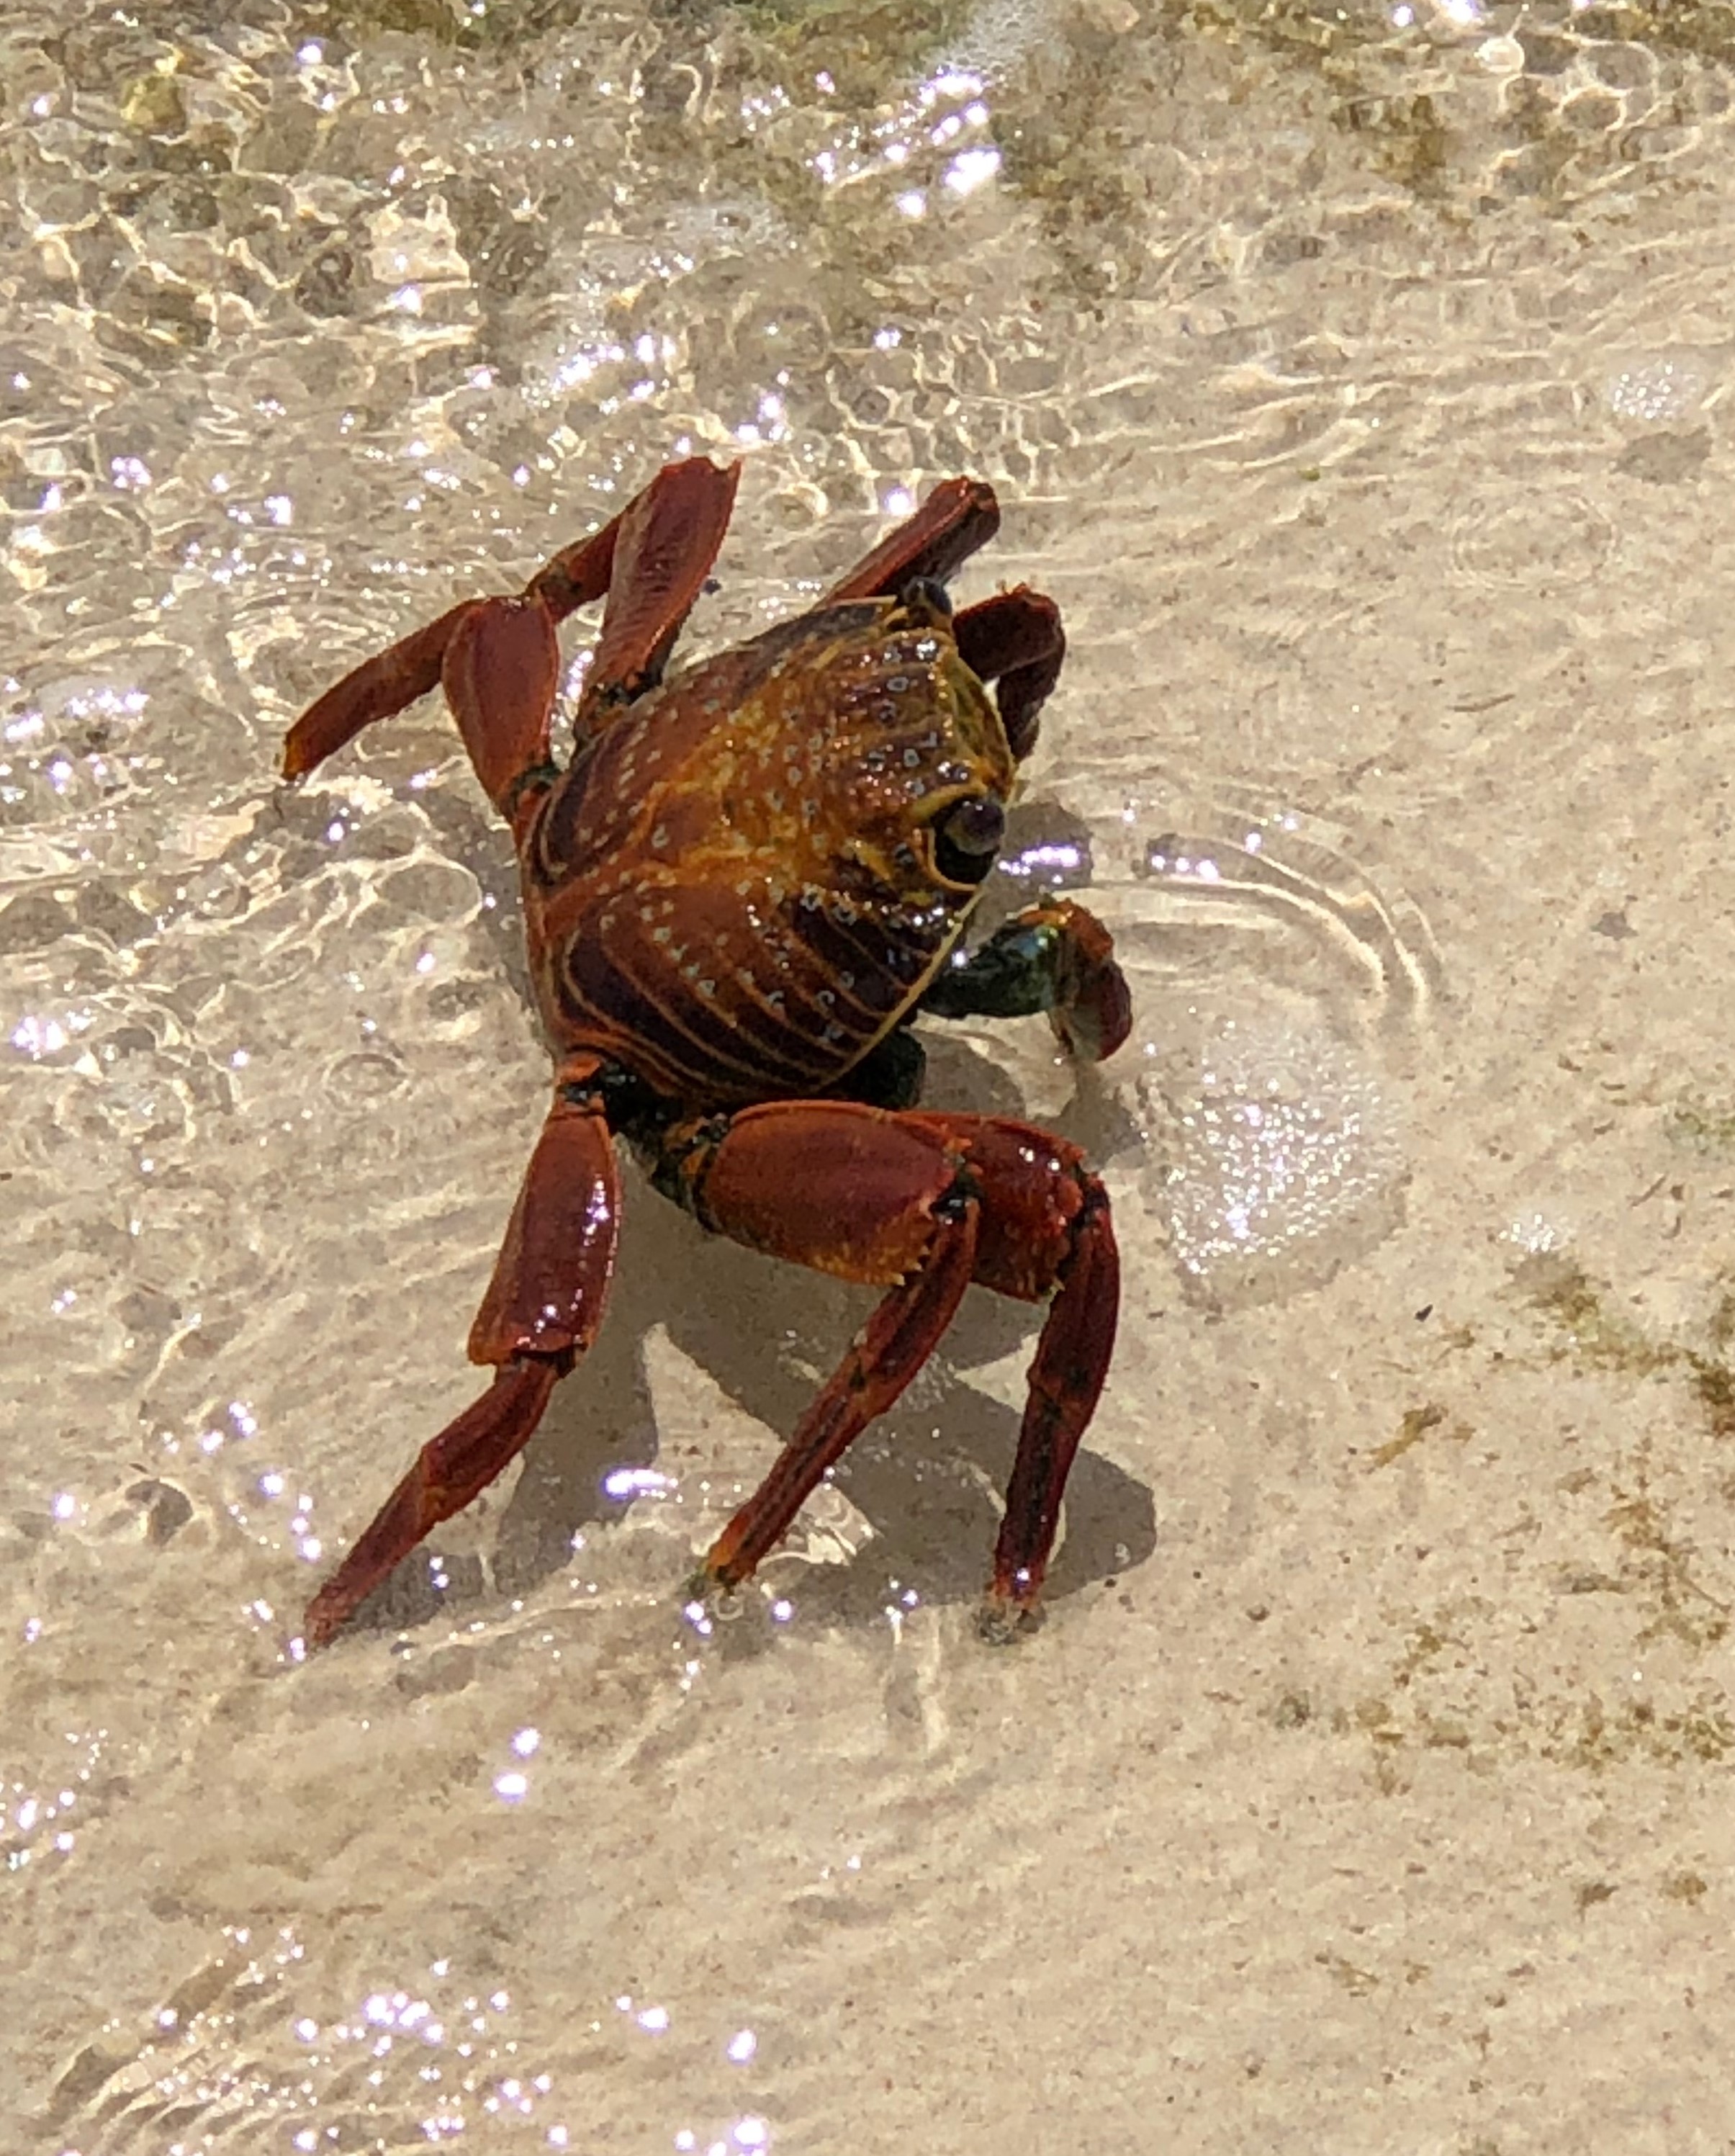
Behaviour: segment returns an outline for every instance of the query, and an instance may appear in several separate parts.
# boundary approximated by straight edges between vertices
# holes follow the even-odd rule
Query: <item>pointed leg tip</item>
[[[1046,1618],[1033,1586],[1021,1594],[1009,1584],[995,1580],[976,1609],[976,1638],[986,1647],[1014,1647],[1040,1632]]]
[[[740,1583],[721,1577],[707,1559],[688,1576],[680,1592],[681,1615],[701,1638],[709,1638],[719,1625],[726,1625],[740,1615],[745,1606],[740,1593]]]
[[[993,529],[997,530],[1000,511],[996,491],[990,482],[966,475],[941,483],[933,490],[929,499],[957,503],[957,513],[983,520],[992,520]],[[985,536],[995,536],[992,529]]]
[[[750,1575],[734,1558],[727,1534],[718,1540],[688,1573],[682,1589],[683,1602],[701,1604],[713,1612],[719,1603],[733,1596]]]
[[[984,1645],[996,1649],[1014,1646],[1035,1635],[1045,1622],[1044,1611],[1033,1601],[1016,1601],[1009,1592],[992,1586],[980,1604],[976,1616],[976,1634]]]
[[[332,753],[335,745],[320,737],[320,730],[309,723],[320,706],[310,706],[287,731],[283,740],[279,763],[279,773],[284,781],[293,783],[308,777]]]
[[[327,1589],[321,1589],[307,1605],[303,1615],[301,1636],[306,1654],[310,1656],[324,1650],[343,1628],[354,1608],[349,1597],[333,1597]]]

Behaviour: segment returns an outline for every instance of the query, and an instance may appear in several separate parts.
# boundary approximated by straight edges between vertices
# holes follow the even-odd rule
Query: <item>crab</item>
[[[919,1110],[924,1060],[915,1017],[1047,1014],[1063,1046],[1089,1060],[1111,1055],[1130,1030],[1130,1000],[1106,929],[1070,900],[1027,906],[967,954],[960,941],[1002,840],[1005,811],[1065,652],[1057,607],[1024,585],[954,612],[944,581],[999,528],[995,493],[981,480],[949,479],[810,609],[664,680],[673,644],[718,557],[740,473],[696,458],[666,465],[604,528],[550,558],[517,596],[470,599],[358,666],[304,711],[285,737],[284,776],[299,780],[373,723],[442,685],[479,783],[509,827],[519,864],[530,974],[555,1064],[552,1098],[468,1340],[469,1358],[494,1372],[487,1390],[430,1441],[305,1610],[306,1645],[325,1645],[407,1554],[503,1473],[598,1331],[615,1262],[622,1194],[614,1140],[625,1140],[655,1188],[719,1235],[884,1292],[766,1476],[709,1549],[688,1591],[709,1598],[747,1581],[855,1436],[892,1404],[936,1347],[970,1283],[1047,1306],[982,1614],[993,1637],[1025,1630],[1036,1608],[1068,1472],[1110,1365],[1118,1302],[1118,1261],[1106,1192],[1076,1146],[1020,1120]],[[560,670],[556,625],[576,608],[606,598],[563,768],[550,742]]]

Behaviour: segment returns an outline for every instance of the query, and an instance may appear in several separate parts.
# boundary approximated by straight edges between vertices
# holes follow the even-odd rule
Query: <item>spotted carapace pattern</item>
[[[584,1037],[673,1100],[729,1103],[827,1091],[893,1027],[934,976],[975,901],[980,876],[961,882],[944,873],[937,826],[957,803],[1008,798],[1016,769],[994,706],[926,599],[850,603],[799,618],[691,670],[625,710],[555,785],[532,830],[529,864],[549,896],[533,963],[550,1032]]]

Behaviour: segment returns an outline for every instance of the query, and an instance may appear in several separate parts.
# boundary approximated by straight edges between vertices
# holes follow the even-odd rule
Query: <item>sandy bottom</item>
[[[18,17],[0,47],[9,125],[0,704],[0,2146],[21,2153],[1331,2151],[1334,2156],[1735,2148],[1729,1615],[1735,1581],[1734,531],[1724,401],[1735,349],[1729,10],[985,2],[932,9],[279,1]],[[936,479],[993,480],[1006,507],[963,596],[1030,578],[1065,609],[1072,645],[1010,856],[1089,889],[1119,937],[1139,998],[1132,1043],[1099,1071],[1067,1068],[1039,1024],[927,1029],[938,1105],[1021,1109],[1080,1139],[1101,1162],[1127,1268],[1122,1346],[1072,1486],[1046,1629],[990,1650],[972,1623],[1021,1399],[1031,1313],[975,1296],[727,1622],[693,1626],[678,1587],[868,1306],[864,1296],[710,1242],[634,1179],[610,1321],[520,1474],[443,1533],[371,1625],[311,1663],[289,1645],[302,1604],[418,1445],[473,1394],[462,1341],[542,1107],[510,856],[435,699],[297,792],[274,778],[275,745],[306,699],[345,665],[451,601],[514,583],[683,446],[746,454],[719,588],[689,647],[714,647],[798,608]]]

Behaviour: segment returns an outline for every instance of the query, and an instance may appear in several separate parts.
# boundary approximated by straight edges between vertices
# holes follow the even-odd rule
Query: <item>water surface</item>
[[[0,1348],[14,1399],[0,1466],[8,2147],[90,2156],[411,2148],[802,2151],[1711,2149],[1727,2137],[1735,1088],[1727,1034],[1731,599],[1732,9],[988,1],[980,7],[247,5],[14,12],[6,25],[5,650],[0,723]],[[1045,1630],[996,1655],[972,1628],[1033,1332],[1029,1313],[975,1296],[939,1358],[821,1494],[733,1620],[699,1635],[678,1587],[862,1316],[862,1296],[710,1243],[636,1183],[610,1325],[513,1480],[453,1525],[381,1620],[310,1665],[288,1650],[303,1600],[418,1445],[473,1393],[461,1343],[541,1111],[546,1068],[525,998],[510,855],[432,698],[290,793],[273,777],[282,728],[332,675],[465,593],[503,588],[611,513],[670,454],[745,457],[738,521],[688,644],[711,649],[801,608],[939,477],[992,479],[1006,525],[960,593],[1030,578],[1057,597],[1072,639],[998,901],[1044,880],[1089,888],[1135,977],[1136,1035],[1100,1073],[1057,1065],[1040,1024],[929,1030],[935,1102],[1042,1115],[1103,1162],[1127,1258],[1123,1345],[1074,1480]]]

